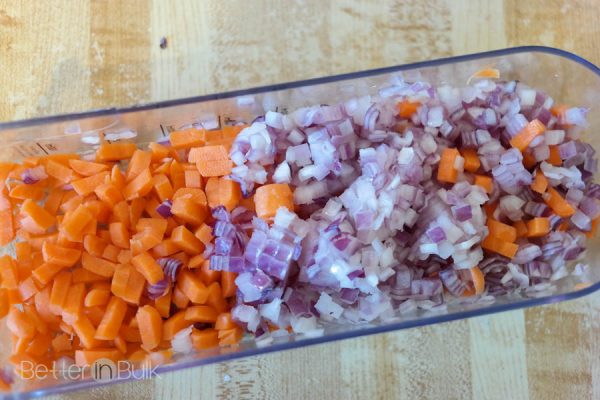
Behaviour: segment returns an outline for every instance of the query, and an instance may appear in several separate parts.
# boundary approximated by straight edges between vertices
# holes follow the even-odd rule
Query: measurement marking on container
[[[36,145],[47,155],[49,154],[46,150],[40,143],[36,142]]]
[[[163,125],[161,124],[159,124],[161,131],[161,132],[164,138],[165,137],[166,137],[165,131]]]

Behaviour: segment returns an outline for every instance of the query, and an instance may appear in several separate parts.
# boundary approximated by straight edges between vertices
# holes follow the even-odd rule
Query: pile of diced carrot
[[[242,127],[226,127],[218,131],[188,129],[170,133],[170,147],[152,142],[145,151],[137,148],[134,143],[101,143],[93,161],[82,160],[77,154],[56,154],[25,159],[22,164],[0,163],[0,246],[14,242],[15,257],[5,255],[0,258],[0,317],[5,317],[12,336],[12,353],[10,360],[17,368],[24,359],[34,363],[48,363],[64,356],[72,357],[80,366],[90,364],[99,358],[140,362],[158,353],[165,359],[171,356],[171,341],[177,332],[195,324],[191,335],[193,346],[197,349],[236,344],[244,333],[232,320],[228,312],[236,294],[235,274],[210,270],[210,261],[202,256],[206,246],[213,241],[210,208],[222,204],[230,211],[242,201],[238,183],[224,178],[231,170],[232,163],[228,155],[230,145]],[[175,283],[162,297],[152,300],[147,296],[146,288],[166,278],[157,260],[163,256],[183,261]],[[27,170],[41,166],[48,177],[33,183],[23,181]],[[156,208],[168,200],[172,202],[171,217],[164,218]],[[243,200],[245,207],[252,207],[252,200]]]

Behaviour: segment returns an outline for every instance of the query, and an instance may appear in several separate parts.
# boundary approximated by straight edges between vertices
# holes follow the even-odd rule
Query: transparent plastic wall
[[[158,139],[172,130],[212,120],[216,117],[223,123],[242,121],[248,123],[268,110],[292,110],[299,107],[317,104],[331,104],[362,95],[373,94],[401,79],[408,81],[424,80],[437,85],[446,84],[462,86],[473,72],[485,67],[494,67],[500,70],[502,79],[519,80],[543,90],[561,103],[590,108],[589,125],[584,139],[600,150],[600,135],[596,133],[600,128],[600,70],[589,62],[564,51],[540,47],[523,47],[458,57],[273,86],[140,106],[118,110],[102,110],[74,115],[60,116],[0,124],[0,161],[17,161],[28,156],[60,152],[75,152],[91,155],[99,143],[101,134],[109,141],[128,140],[141,145]],[[511,295],[499,298],[492,304],[466,304],[450,306],[444,314],[415,313],[403,316],[384,324],[328,325],[323,336],[312,338],[290,336],[278,339],[268,345],[258,346],[250,337],[236,347],[219,349],[178,356],[158,369],[163,372],[252,355],[363,335],[408,328],[564,300],[590,293],[600,287],[599,239],[591,240],[585,261],[592,266],[593,274],[589,287],[575,291],[573,282],[568,279],[561,283],[552,295],[533,298]],[[16,383],[13,395],[28,397],[84,388],[108,383],[89,380],[70,381],[48,378],[43,380],[22,380]],[[10,341],[3,322],[0,334],[0,356],[10,354]],[[12,252],[8,246],[2,252]]]

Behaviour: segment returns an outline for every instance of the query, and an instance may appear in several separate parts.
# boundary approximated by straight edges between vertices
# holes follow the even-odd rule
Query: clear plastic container
[[[584,139],[600,150],[600,136],[595,133],[600,127],[600,69],[591,63],[573,54],[557,49],[542,47],[520,47],[494,51],[290,83],[131,107],[122,109],[110,109],[6,123],[0,123],[1,148],[0,161],[18,161],[24,157],[60,152],[92,153],[99,142],[100,131],[110,140],[129,140],[142,145],[166,135],[168,131],[199,122],[213,120],[216,115],[222,124],[232,120],[249,122],[267,110],[284,109],[292,110],[299,107],[323,103],[333,103],[357,96],[376,93],[380,89],[392,84],[400,77],[407,81],[423,80],[436,84],[464,85],[470,75],[481,68],[494,66],[500,70],[502,78],[520,80],[535,88],[542,89],[560,102],[590,108],[589,123]],[[365,335],[404,329],[572,299],[594,292],[600,287],[600,267],[596,261],[600,255],[600,238],[590,239],[585,261],[593,268],[588,287],[576,291],[574,282],[566,278],[552,295],[532,298],[514,295],[499,298],[492,304],[465,304],[452,306],[443,314],[418,313],[402,317],[384,324],[340,325],[327,327],[323,336],[310,338],[304,337],[282,337],[265,346],[257,345],[252,338],[245,339],[237,348],[225,348],[174,357],[170,362],[158,368],[158,372],[165,372],[249,356]],[[82,389],[119,381],[65,380],[47,378],[43,380],[20,380],[15,385],[15,392],[6,395],[29,397]],[[1,328],[0,353],[3,357],[10,353],[10,341],[5,327]],[[5,248],[2,252],[10,252],[12,248]]]

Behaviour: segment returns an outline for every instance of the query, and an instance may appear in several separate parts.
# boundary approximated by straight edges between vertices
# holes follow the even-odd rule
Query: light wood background
[[[596,0],[540,1],[452,0],[378,1],[260,0],[20,1],[0,0],[0,121],[168,99],[327,75],[518,45],[539,44],[564,48],[600,64],[600,3]],[[54,398],[142,399],[149,398],[246,398],[410,399],[425,398],[456,399],[569,399],[600,398],[600,293],[577,301],[304,348],[167,374],[160,379],[103,387],[84,393],[74,393]],[[169,40],[166,50],[158,47],[162,36]]]

